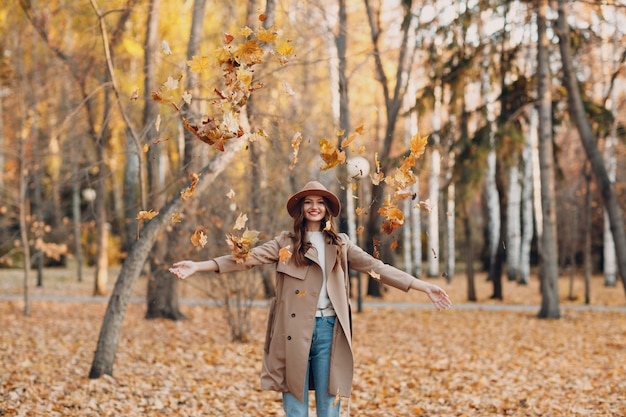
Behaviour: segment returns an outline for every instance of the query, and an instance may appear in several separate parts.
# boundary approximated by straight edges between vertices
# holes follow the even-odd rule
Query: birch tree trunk
[[[528,127],[527,138],[522,154],[523,168],[523,181],[521,209],[522,222],[521,231],[522,235],[520,245],[519,272],[518,283],[525,285],[529,283],[530,269],[530,261],[531,247],[534,234],[534,223],[533,197],[534,183],[533,178],[538,176],[534,170],[533,157],[533,149],[536,149],[538,128],[538,120],[536,107],[532,106],[530,110],[530,122]]]
[[[484,187],[487,215],[487,229],[486,238],[487,253],[489,261],[489,281],[494,279],[494,272],[499,239],[500,241],[500,200],[496,183],[496,165],[495,134],[495,103],[492,98],[494,94],[492,90],[492,85],[489,73],[489,67],[491,62],[489,42],[486,35],[482,35],[485,46],[483,50],[481,78],[481,94],[485,102],[486,112],[486,122],[488,126],[489,142],[489,152],[486,159],[485,182]]]
[[[428,277],[437,277],[439,274],[439,258],[440,254],[439,235],[439,209],[441,164],[440,143],[441,115],[442,87],[439,83],[435,88],[435,98],[432,125],[433,123],[432,145],[430,148],[430,165],[431,169],[429,175],[429,193],[430,207],[428,213],[428,233],[427,240],[428,244],[427,257],[427,273]]]
[[[603,266],[605,286],[612,287],[616,285],[617,266],[616,257],[616,249],[611,228],[611,224],[607,209],[605,207],[604,212],[604,234],[603,238],[604,246]],[[617,127],[618,123],[617,104],[617,91],[613,87],[611,95],[611,112],[613,116],[613,120],[609,137],[605,140],[604,157],[608,178],[611,183],[615,183],[616,177],[616,161],[615,148],[617,144]]]
[[[597,145],[589,123],[587,119],[580,94],[579,85],[575,75],[571,57],[569,29],[567,22],[566,4],[565,0],[558,0],[558,25],[559,45],[563,67],[563,74],[564,84],[568,94],[568,104],[570,115],[576,124],[578,131],[593,172],[595,180],[603,198],[607,212],[615,245],[618,268],[625,292],[626,290],[626,231],[624,227],[623,215],[619,204],[619,200],[615,184],[610,178]]]
[[[558,282],[558,253],[556,229],[556,207],[554,185],[554,163],[552,125],[552,102],[549,63],[549,42],[546,35],[546,16],[548,9],[548,0],[538,0],[537,15],[538,37],[538,64],[537,68],[539,111],[539,150],[541,185],[541,197],[543,217],[543,228],[542,245],[540,253],[540,271],[542,303],[538,316],[542,318],[560,318]]]
[[[509,183],[507,205],[507,236],[506,240],[507,256],[507,276],[509,281],[515,281],[519,279],[520,275],[521,243],[521,215],[522,193],[522,184],[520,180],[520,171],[518,163],[513,163],[509,168]]]

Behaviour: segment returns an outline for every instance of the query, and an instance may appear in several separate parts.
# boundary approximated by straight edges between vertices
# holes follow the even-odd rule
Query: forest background
[[[6,0],[1,8],[0,175],[0,254],[3,267],[23,269],[24,313],[29,316],[31,285],[45,287],[47,265],[71,270],[77,281],[91,280],[94,295],[111,295],[89,376],[111,375],[121,324],[136,282],[145,283],[146,317],[185,318],[179,307],[179,283],[166,272],[172,261],[187,257],[201,259],[231,251],[232,244],[248,245],[290,227],[283,202],[309,179],[318,178],[340,195],[346,208],[340,226],[370,252],[419,276],[445,281],[446,286],[461,288],[467,301],[478,301],[474,268],[485,273],[494,300],[506,300],[501,274],[517,286],[540,282],[540,317],[560,317],[563,292],[565,279],[584,281],[583,303],[591,303],[591,279],[599,280],[615,294],[624,263],[623,216],[624,196],[624,35],[626,7],[621,1],[506,1],[302,2],[194,2],[124,1],[39,2]],[[235,289],[222,282],[202,293],[209,298],[265,298],[272,295],[272,273],[266,270],[240,280],[244,285]],[[387,297],[374,277],[360,277],[368,284],[356,296]],[[250,339],[250,325],[241,328],[227,312],[232,338]],[[251,39],[254,54],[232,58],[232,51]],[[110,270],[118,274],[112,291]]]

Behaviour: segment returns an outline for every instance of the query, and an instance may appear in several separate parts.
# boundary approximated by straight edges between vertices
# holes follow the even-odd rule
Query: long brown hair
[[[294,241],[294,249],[293,256],[296,266],[302,266],[306,265],[310,262],[306,259],[305,254],[312,245],[306,238],[306,220],[304,215],[303,206],[304,198],[298,203],[298,215],[294,219],[293,227]],[[327,199],[323,198],[324,204],[326,207],[326,213],[325,217],[322,221],[322,230],[325,238],[330,238],[332,244],[336,246],[338,254],[339,256],[340,254],[341,237],[340,239],[333,217],[329,213]]]

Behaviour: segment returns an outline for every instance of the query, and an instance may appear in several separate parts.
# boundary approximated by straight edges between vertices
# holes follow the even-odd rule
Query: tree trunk
[[[611,181],[596,143],[589,123],[586,116],[580,93],[580,87],[574,72],[570,47],[569,27],[567,23],[566,2],[562,0],[558,0],[558,26],[559,44],[563,66],[563,74],[564,84],[568,94],[568,104],[570,115],[577,127],[582,142],[593,172],[595,180],[603,198],[611,226],[611,230],[615,244],[619,273],[621,277],[624,289],[626,292],[626,232],[615,183]]]
[[[439,273],[440,242],[439,233],[440,229],[439,220],[440,184],[441,164],[440,141],[441,117],[442,87],[439,82],[435,89],[435,102],[433,116],[433,123],[432,146],[430,146],[430,167],[428,192],[429,190],[430,210],[428,211],[427,262],[427,277],[437,277]]]
[[[542,246],[540,252],[541,274],[541,308],[538,314],[540,318],[560,318],[558,282],[558,258],[555,193],[552,123],[552,110],[551,87],[548,56],[549,43],[546,34],[546,15],[548,7],[548,0],[538,0],[537,16],[538,36],[538,88],[539,110],[539,148],[543,226]]]
[[[156,71],[159,61],[159,44],[158,33],[160,6],[160,0],[151,0],[149,5],[144,50],[144,69],[145,73],[144,86],[144,103],[143,124],[146,128],[146,142],[149,146],[147,154],[147,162],[149,193],[149,208],[158,211],[165,205],[165,171],[167,162],[161,144],[155,144],[159,133],[155,127],[155,123],[159,114],[158,104],[151,97],[151,93],[157,90]],[[149,257],[150,263],[147,286],[147,305],[146,318],[165,318],[175,320],[182,319],[186,317],[180,312],[178,302],[178,280],[167,271],[168,266],[167,253],[168,241],[164,238],[157,239]]]
[[[524,285],[529,283],[531,256],[531,247],[534,234],[534,226],[533,221],[534,217],[533,202],[533,177],[538,174],[533,173],[534,168],[533,163],[533,148],[537,142],[537,109],[533,106],[530,110],[530,120],[527,135],[527,139],[522,153],[523,169],[522,208],[522,217],[520,253],[520,266],[518,283]]]
[[[507,208],[507,226],[506,251],[507,277],[509,281],[515,281],[519,280],[520,274],[521,238],[521,215],[522,193],[522,184],[520,180],[520,170],[515,157],[515,161],[509,169]]]
[[[376,74],[376,79],[380,84],[384,96],[385,106],[386,124],[384,130],[383,143],[379,151],[379,158],[384,173],[388,167],[390,154],[400,111],[405,93],[414,54],[418,44],[409,40],[412,34],[411,30],[415,21],[412,1],[403,2],[404,10],[403,20],[401,24],[401,37],[394,81],[390,82],[385,70],[386,66],[384,62],[379,43],[381,33],[380,22],[380,14],[382,7],[376,8],[372,5],[370,0],[364,0],[373,49],[373,56]],[[380,234],[381,218],[378,211],[384,200],[384,185],[373,185],[371,203],[366,226],[366,251],[373,253],[375,246],[375,241],[383,241]],[[376,297],[382,297],[379,282],[372,277],[368,277],[367,294]],[[383,260],[390,263],[390,259],[384,259],[389,248],[385,247],[381,249]]]
[[[472,232],[469,209],[466,206],[463,218],[465,241],[465,258],[467,282],[467,300],[471,302],[476,302],[477,300],[474,275],[474,253]]]
[[[161,209],[158,215],[145,225],[139,237],[134,243],[123,264],[109,301],[100,332],[96,349],[89,375],[90,378],[98,378],[104,374],[112,375],[115,356],[118,345],[119,333],[132,291],[132,287],[138,278],[154,244],[159,236],[171,222],[171,215],[180,211],[184,207],[179,194],[178,193]],[[243,147],[246,142],[242,140],[232,142],[213,162],[211,162],[201,171],[194,195],[198,196],[211,185],[228,166],[234,157]],[[241,110],[240,118],[245,119],[245,108]],[[243,119],[241,126],[245,126]]]
[[[590,284],[592,273],[592,216],[592,199],[591,180],[592,182],[591,174],[588,163],[585,166],[585,199],[584,222],[584,270],[585,304],[590,305]]]

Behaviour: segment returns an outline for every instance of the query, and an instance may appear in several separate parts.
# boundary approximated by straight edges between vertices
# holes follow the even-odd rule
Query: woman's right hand
[[[169,269],[169,273],[170,272],[180,279],[185,279],[193,274],[198,271],[198,267],[196,262],[188,260],[184,260],[173,264],[173,267]]]

